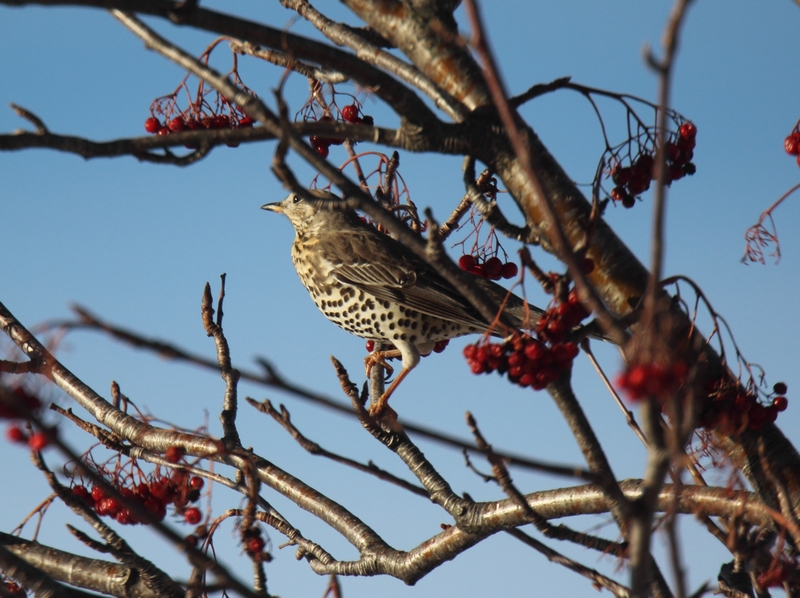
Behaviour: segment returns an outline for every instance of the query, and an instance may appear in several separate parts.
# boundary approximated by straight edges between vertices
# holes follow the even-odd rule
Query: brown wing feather
[[[388,300],[429,315],[484,330],[488,324],[478,311],[447,282],[402,244],[370,227],[364,226],[357,228],[351,233],[333,235],[323,244],[326,249],[324,258],[337,265],[334,276],[344,283],[360,288],[381,300]],[[473,282],[499,304],[506,299],[508,290],[486,279],[473,276]],[[522,323],[523,302],[512,294],[508,299],[507,312],[518,325]]]

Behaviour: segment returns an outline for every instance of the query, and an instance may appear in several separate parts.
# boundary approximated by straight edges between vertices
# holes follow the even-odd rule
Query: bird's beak
[[[275,212],[279,213],[283,213],[284,211],[282,204],[282,202],[276,202],[272,203],[268,203],[261,206],[261,209]]]

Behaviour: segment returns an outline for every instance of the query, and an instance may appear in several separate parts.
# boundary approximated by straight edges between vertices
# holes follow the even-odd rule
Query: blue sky
[[[319,314],[295,275],[288,252],[294,235],[288,222],[258,209],[286,194],[269,171],[274,142],[216,149],[206,160],[185,169],[141,163],[132,158],[86,160],[42,149],[0,154],[0,300],[26,325],[68,317],[70,304],[79,303],[109,320],[212,357],[215,353],[198,317],[204,282],[217,289],[220,272],[228,273],[225,326],[235,363],[248,366],[254,356],[265,356],[287,379],[343,400],[327,356],[335,354],[358,381],[365,343],[333,326]],[[674,184],[669,194],[666,273],[693,277],[732,327],[747,358],[764,365],[770,380],[788,382],[790,406],[777,423],[797,443],[800,415],[791,398],[800,384],[796,363],[797,305],[800,299],[800,240],[792,228],[800,215],[795,197],[775,213],[784,256],[779,266],[740,265],[744,233],[763,209],[798,181],[800,170],[781,145],[799,116],[796,41],[800,10],[789,0],[767,3],[709,0],[694,5],[686,24],[675,79],[673,106],[698,125],[697,175]],[[183,73],[144,46],[108,14],[94,9],[2,8],[0,14],[0,101],[19,104],[38,114],[52,131],[105,140],[142,135],[150,101],[173,90]],[[656,82],[641,60],[644,43],[657,47],[671,2],[549,0],[486,6],[483,13],[510,93],[566,75],[583,84],[655,98]],[[467,438],[463,413],[473,411],[488,439],[498,447],[565,464],[581,464],[580,454],[547,395],[511,387],[497,376],[472,377],[461,355],[465,339],[423,362],[392,399],[401,416]],[[58,355],[71,370],[106,397],[111,380],[119,382],[125,394],[163,419],[190,428],[208,423],[215,434],[224,386],[218,376],[124,347],[92,333],[69,334]],[[273,423],[241,406],[240,433],[259,452],[359,514],[396,548],[411,549],[449,518],[434,506],[363,476],[305,454]],[[588,593],[589,585],[500,534],[435,571],[411,589],[394,579],[343,579],[346,596],[409,596],[529,594],[536,586],[544,595]],[[590,105],[566,90],[528,103],[521,111],[570,175],[579,182],[590,181],[603,145]],[[317,410],[292,397],[242,384],[240,395],[286,403],[301,430],[327,448],[411,476],[350,419]],[[620,478],[642,476],[644,454],[584,358],[578,358],[575,385]],[[460,157],[401,154],[401,171],[418,206],[431,206],[440,219],[462,194]],[[10,530],[48,491],[22,449],[0,442],[3,478],[23,482],[0,489],[0,529]],[[288,550],[276,551],[277,560],[267,567],[272,593],[320,596],[327,580],[315,576]],[[687,517],[682,523],[691,586],[716,576],[718,565],[729,557]],[[501,492],[465,470],[460,454],[420,440],[420,446],[458,490],[481,500],[501,499]],[[652,204],[648,196],[632,210],[610,208],[606,219],[642,260],[647,259]],[[291,522],[339,558],[355,558],[354,551],[325,526],[268,492]],[[291,14],[274,2],[203,3],[283,27],[290,25]],[[281,70],[242,60],[244,81],[269,101]],[[213,38],[148,19],[163,34],[198,55]],[[48,515],[41,540],[75,548],[57,511]],[[529,492],[571,482],[523,472],[512,472],[521,489]],[[555,545],[588,564],[613,573],[613,561]],[[366,99],[365,111],[387,127],[397,122],[376,100]],[[7,132],[28,125],[0,105],[0,130]],[[247,580],[250,568],[232,545],[226,559]],[[218,491],[213,502],[215,514],[239,503],[237,498]],[[609,346],[597,350],[611,374],[619,369],[619,359]],[[161,541],[138,529],[133,544],[149,551]],[[305,83],[295,76],[289,99],[299,109]],[[623,111],[603,102],[607,124],[619,126]],[[309,182],[314,173],[292,158],[300,180]],[[73,447],[86,447],[87,438],[68,429]],[[170,547],[157,548],[164,561],[180,559]],[[298,20],[291,31],[314,36],[310,27]],[[344,150],[332,148],[331,161],[344,161]],[[573,525],[585,530],[599,521],[588,518]],[[334,15],[347,15],[337,2]],[[271,532],[275,546],[284,539]],[[189,571],[175,564],[179,576]]]

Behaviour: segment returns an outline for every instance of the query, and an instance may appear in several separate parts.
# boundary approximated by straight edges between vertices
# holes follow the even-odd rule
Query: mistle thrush
[[[345,330],[365,339],[393,344],[396,350],[371,354],[365,361],[367,369],[387,357],[402,357],[402,370],[380,399],[371,406],[370,413],[378,415],[398,385],[419,362],[421,356],[431,352],[436,342],[474,333],[485,333],[492,325],[454,287],[404,245],[362,221],[354,211],[321,207],[293,193],[281,202],[266,204],[261,208],[287,215],[297,233],[292,248],[292,259],[298,275],[317,306],[328,319]],[[505,302],[504,317],[512,326],[521,327],[527,309],[524,301],[488,279],[466,273],[470,280],[500,306]],[[335,200],[339,198],[327,191],[309,190],[311,194],[323,199]],[[528,305],[528,315],[534,319],[542,311]]]

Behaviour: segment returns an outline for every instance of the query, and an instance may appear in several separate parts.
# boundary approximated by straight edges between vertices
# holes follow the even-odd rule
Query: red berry
[[[783,382],[778,382],[773,385],[773,392],[779,395],[785,395],[788,390],[788,389],[787,385]]]
[[[784,145],[785,150],[788,154],[793,155],[798,155],[800,152],[800,135],[797,133],[793,133],[785,138]]]
[[[488,348],[484,345],[478,347],[475,355],[475,360],[479,362],[484,363],[488,360],[489,356],[490,356]]]
[[[681,138],[686,139],[693,139],[696,137],[697,129],[696,125],[691,122],[686,121],[679,128],[679,133]]]
[[[367,340],[366,343],[366,350],[370,353],[374,351],[375,343],[373,340]]]
[[[448,345],[449,343],[449,339],[444,339],[446,340],[437,341],[434,346],[433,350],[435,353],[439,353],[443,352]]]
[[[532,341],[527,343],[524,349],[524,353],[527,358],[532,361],[537,361],[543,358],[546,352],[546,347],[537,341]]]
[[[230,128],[231,124],[230,117],[226,115],[221,114],[214,117],[214,128],[221,129]]]
[[[198,536],[194,535],[195,534],[190,534],[184,538],[184,542],[188,545],[192,547],[197,547],[199,540]]]
[[[693,150],[696,145],[696,141],[693,139],[688,140],[680,139],[678,141],[678,145],[681,151],[681,155],[680,160],[683,163],[690,161],[693,157]]]
[[[248,128],[253,126],[253,122],[251,118],[247,116],[244,116],[244,117],[240,119],[237,126],[240,128]]]
[[[350,123],[357,123],[359,119],[358,112],[358,107],[355,103],[344,107],[341,111],[342,117],[344,120]]]
[[[10,426],[6,431],[6,438],[10,441],[16,443],[25,443],[28,441],[28,437],[26,433],[18,426]]]
[[[644,171],[637,171],[637,176],[631,180],[627,187],[628,191],[622,198],[623,204],[628,196],[634,196],[639,195],[650,188],[650,174],[645,174]]]
[[[315,150],[325,159],[329,154],[329,143],[324,139],[313,135],[310,139],[310,143]]]
[[[690,162],[683,164],[683,170],[686,175],[694,175],[696,172],[696,166],[693,162]]]
[[[171,132],[169,128],[170,127],[164,126],[158,130],[157,135],[161,136],[165,136],[170,134],[170,132]]]
[[[261,552],[265,545],[263,538],[259,537],[253,537],[248,540],[247,545],[247,551],[252,554],[256,554]]]
[[[666,143],[664,148],[665,154],[667,160],[672,162],[676,162],[681,154],[681,150],[673,143],[669,142]]]
[[[183,448],[176,446],[171,446],[165,451],[164,456],[167,461],[171,463],[176,463],[180,461],[184,456],[184,452]]]
[[[485,267],[483,264],[477,264],[469,271],[473,274],[482,277],[488,277]]]
[[[184,131],[186,128],[186,124],[181,117],[176,117],[169,122],[168,127],[172,132],[178,133]]]
[[[683,177],[685,173],[682,165],[676,164],[671,164],[667,169],[667,182],[678,180]]]
[[[161,128],[161,123],[157,118],[150,116],[152,117],[147,118],[144,125],[146,132],[153,134],[158,133]]]
[[[647,178],[652,178],[652,175],[654,163],[654,158],[649,154],[641,154],[637,159],[634,165],[635,169],[639,171],[638,175],[644,177],[646,174]]]
[[[168,480],[162,479],[152,483],[150,490],[153,497],[162,502],[170,502],[174,494],[174,489]]]
[[[190,488],[197,490],[203,489],[204,484],[204,480],[199,477],[195,476],[189,479],[189,484]]]
[[[138,521],[133,515],[129,508],[123,507],[117,513],[115,518],[117,522],[123,525],[133,525],[138,523]]]
[[[104,498],[106,498],[106,494],[104,490],[99,486],[94,486],[91,491],[91,495],[95,502],[98,502]]]
[[[516,277],[518,273],[518,267],[516,263],[512,262],[508,262],[503,265],[501,273],[502,278],[506,279],[510,279]]]
[[[28,441],[28,445],[32,450],[36,451],[40,451],[48,445],[49,441],[47,437],[44,432],[38,431],[31,435]]]
[[[577,356],[579,352],[579,348],[577,344],[572,342],[567,342],[562,345],[569,359],[573,359]]]
[[[485,366],[485,362],[475,360],[469,363],[471,371],[475,374],[480,374],[486,372]]]
[[[788,399],[784,396],[778,396],[773,399],[772,405],[776,411],[780,412],[785,411],[788,406]]]
[[[612,169],[611,176],[612,180],[617,186],[624,187],[631,180],[632,171],[630,167],[624,167],[617,165]]]
[[[191,525],[195,525],[199,523],[202,519],[201,513],[199,509],[195,507],[189,507],[184,513],[185,521]]]
[[[765,423],[773,423],[777,420],[778,414],[778,410],[777,410],[774,405],[765,408]]]
[[[634,207],[635,203],[635,198],[630,195],[626,195],[622,200],[622,205],[626,208],[630,208]]]
[[[519,377],[518,385],[524,388],[535,384],[535,377],[531,372],[526,372]],[[536,389],[539,390],[541,389]]]
[[[476,358],[477,350],[477,346],[473,344],[469,344],[464,347],[463,352],[464,357],[468,360],[473,360]]]
[[[101,499],[97,504],[96,508],[97,514],[107,515],[112,518],[116,516],[119,511],[121,506],[118,500],[114,498],[109,497]]]
[[[467,271],[472,271],[476,264],[476,261],[473,255],[466,254],[461,256],[458,261],[458,264],[461,269]]]
[[[77,496],[84,500],[90,507],[94,507],[95,501],[89,491],[85,486],[81,485],[77,485],[72,488],[72,493]]]
[[[493,280],[501,279],[500,278],[502,274],[503,263],[498,257],[494,256],[485,261],[484,268],[485,268],[487,277]]]

